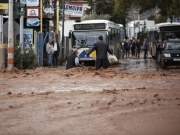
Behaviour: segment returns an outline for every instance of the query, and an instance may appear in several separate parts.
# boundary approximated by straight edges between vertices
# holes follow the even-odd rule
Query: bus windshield
[[[106,44],[107,42],[107,31],[83,31],[83,32],[76,31],[72,33],[72,47],[74,48],[89,47],[93,46],[97,41],[98,43],[98,38],[101,34],[103,36],[103,40]]]

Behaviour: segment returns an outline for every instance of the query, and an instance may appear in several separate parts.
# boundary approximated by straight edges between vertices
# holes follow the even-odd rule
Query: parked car
[[[162,68],[167,68],[167,65],[180,65],[180,39],[169,39],[166,43],[162,49],[161,57],[160,59],[160,63]]]

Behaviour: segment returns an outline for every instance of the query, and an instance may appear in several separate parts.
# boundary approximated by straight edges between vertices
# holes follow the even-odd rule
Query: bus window
[[[94,45],[94,43],[98,42],[98,38],[101,34],[103,36],[103,40],[106,44],[107,42],[107,35],[106,31],[95,31],[89,32],[85,31],[87,32],[83,31],[85,32],[80,31],[82,32],[75,31],[77,32],[73,32],[72,35],[72,47],[80,48],[83,47],[89,47]]]

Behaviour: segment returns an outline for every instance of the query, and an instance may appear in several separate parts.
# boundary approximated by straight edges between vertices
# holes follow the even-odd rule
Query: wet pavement
[[[180,73],[180,66],[168,66],[167,69],[163,69],[161,68],[159,63],[155,60],[151,58],[149,58],[145,61],[143,58],[143,57],[139,58],[130,58],[120,59],[118,64],[116,65],[110,66],[113,68],[117,71],[134,72],[159,72],[157,71],[163,72],[161,71],[166,72],[171,72],[169,73],[173,72],[173,73],[175,72]]]

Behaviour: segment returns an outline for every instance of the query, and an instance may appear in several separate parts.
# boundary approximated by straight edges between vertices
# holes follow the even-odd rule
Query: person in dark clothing
[[[157,54],[157,61],[160,62],[160,56],[162,52],[163,43],[162,40],[159,40],[159,44],[158,42],[157,47],[156,54],[157,52],[156,56]]]
[[[156,50],[156,54],[155,59],[158,59],[158,46],[159,42],[156,38],[154,45],[155,43]]]
[[[89,55],[89,54],[95,50],[96,50],[96,57],[95,68],[96,70],[100,69],[101,66],[103,66],[103,68],[108,68],[109,64],[109,62],[107,56],[107,52],[108,52],[112,55],[113,55],[108,45],[103,42],[103,36],[99,36],[98,38],[98,42],[94,44],[94,45],[89,51],[85,57]]]
[[[53,66],[56,67],[58,66],[58,57],[60,49],[59,45],[56,41],[55,37],[53,40],[53,46],[54,50],[53,57]]]
[[[160,54],[161,54],[162,50],[161,49],[163,45],[161,40],[159,40],[159,42],[157,46],[157,53]]]
[[[144,52],[144,60],[146,61],[147,54],[149,49],[149,44],[147,40],[147,38],[144,38],[143,46]]]
[[[125,44],[126,56],[126,58],[129,57],[130,45],[130,40],[128,38],[127,41]]]
[[[77,49],[74,49],[74,51],[73,49],[71,54],[67,59],[66,66],[66,70],[71,69],[69,68],[79,67],[83,67],[83,65],[79,64],[78,52]]]
[[[140,58],[140,39],[138,39],[136,45],[136,57],[139,58]]]
[[[132,59],[134,55],[135,57],[135,52],[136,42],[134,39],[131,46],[131,51],[132,57]]]

